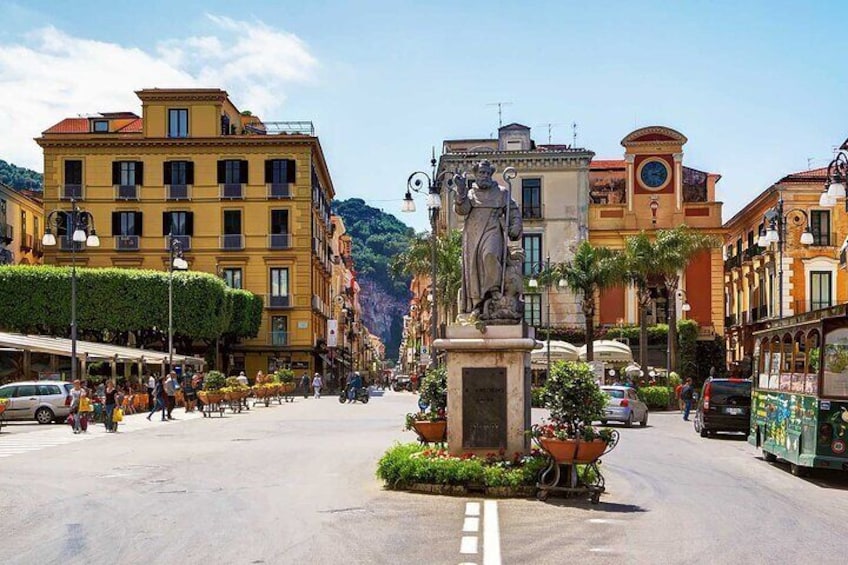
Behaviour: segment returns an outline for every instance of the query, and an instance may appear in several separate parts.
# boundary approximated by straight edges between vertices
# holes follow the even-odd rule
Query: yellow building
[[[827,175],[827,167],[787,175],[757,196],[725,224],[725,264],[726,342],[729,362],[739,364],[741,370],[745,371],[753,353],[752,331],[758,324],[781,315],[785,317],[848,302],[848,274],[839,268],[839,250],[848,232],[848,216],[842,207],[821,207],[819,201]],[[786,229],[783,239],[783,257],[781,265],[778,242],[760,246],[760,236],[766,233],[776,215],[778,201],[782,197]],[[800,238],[807,229],[812,243],[806,246]]]
[[[87,117],[68,118],[48,129],[36,140],[44,151],[44,209],[69,210],[71,198],[93,215],[102,247],[79,251],[76,261],[91,267],[168,269],[168,234],[172,234],[183,246],[190,269],[218,274],[232,287],[246,289],[266,299],[259,336],[236,345],[222,364],[229,372],[244,369],[250,375],[284,365],[300,371],[324,371],[331,263],[329,246],[330,204],[335,192],[321,146],[310,122],[264,122],[247,112],[239,112],[222,89],[147,89],[136,92],[142,104],[142,117],[131,112],[105,113]],[[45,250],[45,264],[69,264],[70,256],[67,238],[61,237],[58,248]],[[60,226],[58,235],[65,236],[67,231]]]
[[[29,191],[18,191],[0,183],[0,265],[7,264],[41,264],[43,252],[41,241],[44,219],[43,205],[37,194]]]

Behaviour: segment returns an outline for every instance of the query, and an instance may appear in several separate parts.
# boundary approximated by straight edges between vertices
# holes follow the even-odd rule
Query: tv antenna
[[[548,135],[548,145],[552,144],[552,128],[558,126],[563,125],[559,123],[545,123],[540,125],[543,126],[547,127]]]
[[[572,125],[572,148],[576,148],[577,146],[577,137],[578,125],[575,120],[571,125]]]
[[[486,106],[498,106],[498,116],[499,128],[502,127],[502,110],[503,106],[513,105],[511,102],[497,102],[493,103],[490,103]]]

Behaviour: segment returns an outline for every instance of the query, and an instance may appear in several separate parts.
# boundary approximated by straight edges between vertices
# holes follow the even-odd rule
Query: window
[[[288,222],[289,212],[285,209],[278,209],[276,210],[271,210],[271,234],[289,234],[289,220]]]
[[[82,160],[66,160],[64,164],[64,185],[82,185]]]
[[[272,184],[283,184],[295,182],[295,161],[286,159],[273,159],[265,161],[265,182]]]
[[[112,181],[112,185],[125,186],[134,186],[143,184],[143,163],[134,161],[118,161],[113,162]]]
[[[228,287],[235,289],[242,289],[242,268],[223,268],[223,278]]]
[[[528,325],[536,327],[541,326],[541,294],[525,294],[525,320]]]
[[[813,246],[832,246],[830,234],[830,212],[825,210],[810,210],[810,228],[813,235]]]
[[[36,396],[36,385],[19,385],[15,392],[15,398],[27,397],[31,397]]]
[[[168,161],[164,163],[163,175],[164,185],[173,185],[182,186],[194,184],[194,163],[190,161]]]
[[[138,236],[142,235],[142,213],[130,211],[112,212],[112,236]]]
[[[169,211],[163,213],[163,235],[171,234],[175,236],[189,236],[193,235],[193,213],[182,211]]]
[[[743,242],[741,238],[739,238],[736,243],[736,255],[741,257],[742,256],[743,246]]]
[[[811,310],[815,310],[831,306],[831,272],[827,271],[812,271],[810,274],[810,292]]]
[[[218,162],[218,184],[246,184],[248,181],[248,161],[244,160],[223,160]]]
[[[58,395],[62,394],[60,388],[55,385],[37,385],[37,395],[40,396]]]
[[[93,132],[98,133],[108,133],[109,129],[109,124],[108,120],[93,120]]]
[[[188,137],[188,109],[169,109],[168,114],[168,137],[175,138],[181,138]]]
[[[288,320],[286,316],[273,316],[271,319],[271,344],[277,346],[283,346],[288,345]]]
[[[33,220],[34,224],[34,236],[37,242],[41,240],[40,220],[38,216],[34,216]]]
[[[21,242],[25,244],[26,243],[25,238],[27,234],[26,229],[27,220],[27,216],[26,211],[22,210],[20,219],[21,223],[20,230],[21,238]]]
[[[522,214],[523,218],[542,218],[541,205],[541,179],[535,178],[529,178],[527,179],[522,179]]]
[[[528,234],[523,236],[523,247],[525,255],[524,262],[524,276],[532,276],[542,261],[542,234]]]
[[[754,247],[755,241],[754,233],[753,230],[752,230],[747,233],[747,246],[749,249]]]
[[[272,268],[270,271],[270,306],[275,307],[286,307],[290,305],[289,286],[289,272],[288,268]]]
[[[241,220],[241,210],[226,210],[223,212],[224,224],[224,235],[242,235]]]

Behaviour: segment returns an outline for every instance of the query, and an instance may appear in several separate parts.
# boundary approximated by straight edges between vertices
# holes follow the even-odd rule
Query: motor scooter
[[[370,395],[367,387],[361,387],[357,389],[357,390],[353,400],[362,402],[363,404],[367,404],[370,399]],[[344,403],[349,400],[348,387],[346,387],[340,392],[339,401],[340,403]]]

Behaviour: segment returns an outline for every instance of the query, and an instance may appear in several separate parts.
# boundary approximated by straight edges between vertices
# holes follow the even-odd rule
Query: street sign
[[[331,319],[327,321],[327,347],[337,347],[338,342],[337,339],[338,323],[336,319]]]

